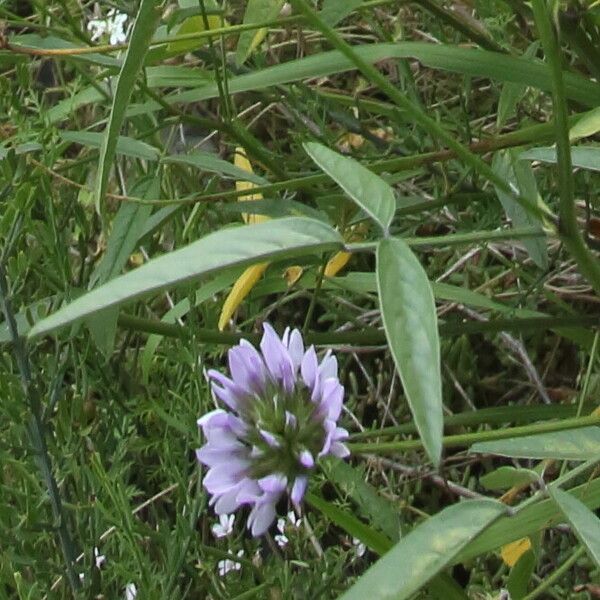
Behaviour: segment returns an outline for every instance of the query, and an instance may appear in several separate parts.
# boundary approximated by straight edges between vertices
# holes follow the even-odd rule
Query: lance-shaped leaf
[[[445,509],[415,528],[366,572],[351,589],[342,596],[340,600],[401,600],[410,598],[437,574],[452,562],[456,555],[487,527],[508,510],[501,503],[489,500],[476,500],[459,503]]]
[[[389,238],[380,241],[377,250],[377,282],[383,323],[388,343],[402,382],[405,394],[410,406],[416,426],[430,459],[437,466],[441,458],[443,426],[440,350],[434,295],[424,269],[406,243],[398,239]]]
[[[141,68],[153,34],[160,15],[159,7],[159,0],[142,0],[134,23],[129,44],[123,64],[117,80],[113,102],[101,149],[95,191],[95,203],[98,211],[106,190],[110,168],[115,155],[118,137],[133,90],[136,78]]]
[[[550,495],[556,503],[573,528],[575,533],[597,565],[600,566],[600,521],[596,515],[579,500],[572,495],[556,487],[550,486],[549,489]]]
[[[325,223],[306,218],[293,217],[254,225],[224,229],[211,234],[185,247],[152,260],[144,265],[87,293],[35,325],[29,333],[30,337],[46,333],[79,320],[111,306],[118,306],[142,296],[215,273],[225,269],[238,266],[242,267],[253,263],[337,250],[343,245],[339,234]]]
[[[378,223],[385,233],[387,233],[395,212],[396,204],[392,188],[380,177],[353,159],[342,155],[320,144],[312,142],[304,145],[305,150],[320,168],[328,175],[373,219]]]

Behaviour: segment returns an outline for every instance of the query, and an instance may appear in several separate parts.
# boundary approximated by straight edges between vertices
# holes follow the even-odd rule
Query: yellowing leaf
[[[171,42],[167,47],[167,54],[178,54],[187,52],[206,44],[208,38],[193,39]],[[183,21],[181,25],[176,31],[176,35],[182,35],[202,32],[206,30],[204,20],[202,15],[189,17]],[[219,15],[207,15],[208,30],[220,28],[226,25],[224,21]]]
[[[348,262],[351,256],[351,253],[341,251],[335,254],[328,262],[325,267],[324,273],[325,277],[334,277]]]
[[[505,564],[512,568],[515,565],[521,556],[531,549],[532,546],[529,538],[525,537],[502,547],[501,552],[501,556]]]
[[[224,302],[218,324],[218,328],[221,332],[226,326],[241,303],[264,273],[269,264],[268,262],[264,262],[253,265],[247,268],[235,283],[232,289]]]
[[[301,266],[291,266],[286,269],[284,274],[288,287],[290,287],[298,281],[302,275],[304,270]]]
[[[234,165],[239,168],[247,172],[252,173],[254,172],[251,164],[246,155],[245,150],[241,147],[237,147],[234,157]],[[260,215],[243,213],[242,217],[247,224],[253,224],[263,222],[269,219],[266,215]],[[257,185],[251,182],[238,180],[236,183],[236,191],[252,190]],[[252,193],[238,197],[240,201],[251,201],[262,200],[263,197],[261,193],[251,194]]]

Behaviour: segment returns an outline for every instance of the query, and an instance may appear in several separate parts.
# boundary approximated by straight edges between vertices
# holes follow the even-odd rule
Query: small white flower
[[[97,569],[101,569],[104,564],[106,563],[106,559],[105,555],[101,555],[98,548],[96,547],[95,546],[94,551],[95,565]]]
[[[133,583],[128,583],[125,587],[125,600],[135,600],[137,597],[137,588],[135,584]]]
[[[235,515],[233,514],[229,515],[225,514],[219,516],[219,523],[213,524],[211,528],[213,535],[218,538],[226,537],[231,534],[233,530],[233,526],[235,519]]]
[[[357,538],[353,538],[352,541],[353,544],[356,548],[356,555],[359,559],[360,558],[364,555],[366,551],[366,547],[364,543],[363,543]]]
[[[219,575],[222,577],[226,575],[229,572],[233,570],[238,571],[241,569],[241,564],[238,562],[229,559],[225,559],[218,562],[217,566],[218,566]],[[240,550],[237,554],[238,558],[239,557],[243,556],[245,550]]]
[[[103,19],[93,19],[88,22],[87,29],[92,32],[91,37],[92,41],[96,41],[108,33],[109,36],[109,44],[116,45],[126,41],[125,24],[128,18],[127,14],[118,12],[112,8],[108,13],[107,17]]]
[[[287,513],[287,517],[293,527],[297,529],[300,528],[302,522],[302,518],[297,517],[294,511],[291,511]]]
[[[289,542],[289,540],[284,532],[286,523],[284,518],[279,518],[277,522],[277,528],[280,533],[274,536],[276,542],[280,548],[284,548]]]

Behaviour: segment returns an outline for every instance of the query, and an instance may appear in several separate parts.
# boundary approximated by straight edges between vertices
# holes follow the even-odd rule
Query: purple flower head
[[[300,331],[286,329],[281,339],[270,325],[265,324],[259,351],[245,340],[228,351],[228,360],[231,379],[214,370],[208,371],[213,392],[225,407],[212,411],[198,420],[206,439],[205,445],[197,451],[197,459],[209,468],[202,484],[211,496],[210,502],[218,515],[230,514],[243,505],[251,507],[247,525],[255,537],[265,533],[276,518],[276,504],[286,492],[294,504],[300,504],[306,490],[309,475],[319,458],[326,455],[345,457],[350,453],[342,441],[349,435],[346,430],[337,426],[342,407],[344,389],[337,376],[337,360],[328,352],[319,364],[314,346],[305,350]]]

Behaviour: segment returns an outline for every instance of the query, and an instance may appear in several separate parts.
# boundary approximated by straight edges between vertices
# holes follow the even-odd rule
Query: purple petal
[[[312,455],[309,451],[305,449],[301,452],[299,457],[299,461],[301,465],[308,469],[312,468],[314,465],[314,459]]]
[[[319,374],[322,381],[329,378],[338,378],[338,372],[337,359],[331,355],[331,351],[328,351],[326,355],[319,366]]]
[[[257,537],[265,533],[269,528],[275,519],[276,515],[275,502],[266,501],[256,505],[251,512],[248,519],[248,527],[251,531],[253,536]]]
[[[296,374],[302,362],[304,351],[304,345],[301,333],[298,329],[294,329],[290,334],[289,343],[286,344],[288,348],[289,354],[294,368],[294,372]]]
[[[348,431],[345,429],[340,427],[336,427],[336,428],[332,435],[332,440],[334,441],[338,441],[344,439],[348,439],[349,435]]]
[[[299,505],[305,493],[307,487],[308,479],[306,476],[298,476],[295,480],[291,490],[290,497],[292,501],[295,505]]]
[[[264,334],[260,344],[266,365],[273,379],[278,382],[282,383],[285,390],[289,393],[293,391],[295,380],[292,362],[287,349],[277,335],[274,329],[267,323],[264,324]]]
[[[325,437],[322,450],[319,452],[318,456],[319,458],[328,454],[332,443],[332,437],[336,428],[336,423],[328,419],[323,420],[323,425],[325,432]]]
[[[203,485],[208,492],[213,495],[220,495],[230,490],[240,483],[241,479],[243,478],[243,474],[239,473],[231,472],[219,467],[220,468],[211,468],[208,472],[203,481]]]
[[[218,415],[227,415],[226,411],[220,409],[216,409],[204,415],[197,420],[197,425],[205,431],[205,426],[210,426],[209,423]]]
[[[296,429],[297,427],[297,417],[293,414],[290,412],[286,410],[285,413],[285,425],[286,429]]]
[[[329,453],[330,454],[339,458],[345,458],[350,455],[350,451],[343,443],[335,441],[331,445]]]
[[[247,391],[219,372],[215,370],[209,370],[208,375],[212,382],[211,387],[215,395],[221,400],[230,408],[235,411],[244,405],[247,395]]]
[[[271,433],[265,430],[261,429],[259,432],[261,436],[270,447],[275,448],[279,448],[281,445],[277,438]]]
[[[275,474],[269,475],[258,480],[258,484],[263,491],[269,494],[278,494],[284,491],[286,487],[287,483],[287,477],[284,475],[279,473]]]
[[[235,511],[241,504],[237,499],[241,482],[237,485],[218,497],[214,503],[214,509],[216,514],[221,515],[227,515]]]
[[[310,390],[314,389],[316,383],[318,371],[318,362],[314,346],[311,346],[303,356],[301,364],[301,372],[303,380],[306,385]]]
[[[231,460],[233,456],[242,452],[247,452],[247,450],[243,444],[239,443],[237,445],[227,446],[216,446],[208,444],[197,450],[196,451],[196,456],[199,462],[210,467],[221,465],[227,466]]]
[[[325,416],[336,422],[340,415],[343,401],[344,389],[336,378],[329,378],[324,381],[322,385],[322,390],[321,401],[316,414],[319,416]]]
[[[255,480],[247,478],[242,481],[237,494],[236,499],[239,504],[255,504],[259,498],[264,494]]]
[[[229,367],[232,378],[235,383],[249,392],[260,394],[264,392],[265,383],[267,375],[263,360],[255,348],[245,340],[242,340],[238,346],[230,349],[228,353]]]

